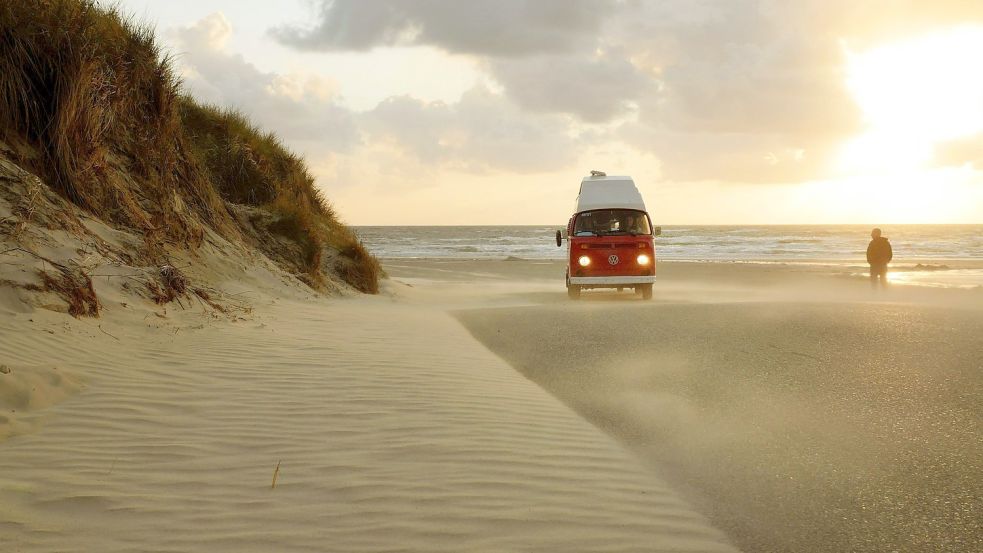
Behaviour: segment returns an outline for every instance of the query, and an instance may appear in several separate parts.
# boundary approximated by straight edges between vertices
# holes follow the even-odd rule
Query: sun
[[[983,72],[979,68],[983,45],[983,25],[965,25],[881,46],[862,52],[853,52],[844,44],[847,61],[847,87],[864,115],[865,132],[844,145],[837,163],[838,169],[847,174],[879,174],[909,172],[913,169],[926,166],[932,161],[935,144],[983,133]]]

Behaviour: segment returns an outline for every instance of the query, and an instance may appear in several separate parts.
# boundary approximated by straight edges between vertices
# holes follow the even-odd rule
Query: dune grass
[[[378,262],[364,247],[356,235],[340,222],[335,212],[316,187],[314,178],[301,158],[287,150],[275,134],[262,132],[239,111],[200,104],[185,96],[179,104],[182,119],[193,150],[218,187],[222,197],[236,203],[263,208],[276,216],[276,220],[268,227],[271,232],[294,241],[299,246],[298,266],[313,279],[317,279],[322,266],[324,247],[337,250],[341,257],[332,268],[347,282],[362,292],[377,293],[381,269]]]
[[[105,8],[89,0],[22,0],[0,3],[0,139],[26,145],[37,154],[18,159],[73,203],[108,222],[142,232],[148,245],[146,254],[153,259],[168,245],[195,247],[202,239],[204,225],[232,240],[243,240],[246,234],[228,204],[243,204],[271,211],[276,221],[267,229],[297,243],[296,257],[273,256],[307,274],[314,285],[321,280],[323,248],[332,247],[349,262],[340,274],[362,291],[377,291],[378,263],[341,222],[319,191],[303,159],[287,150],[274,134],[262,132],[240,112],[202,105],[183,93],[172,62],[161,50],[151,29],[122,14],[118,8]]]

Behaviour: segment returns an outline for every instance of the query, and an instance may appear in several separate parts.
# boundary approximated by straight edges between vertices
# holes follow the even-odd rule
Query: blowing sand
[[[194,309],[155,313],[107,300],[102,319],[75,320],[43,309],[26,309],[0,287],[0,360],[11,372],[0,376],[0,427],[12,436],[0,442],[0,538],[4,551],[734,551],[734,544],[747,551],[974,551],[980,549],[981,374],[983,313],[978,292],[896,290],[871,298],[865,282],[773,267],[662,265],[655,301],[644,303],[627,293],[600,292],[578,303],[567,302],[555,264],[526,262],[390,262],[386,267],[394,277],[385,296],[326,300],[271,287],[249,295],[253,313],[230,323]]]
[[[644,458],[746,551],[983,551],[983,429],[983,293],[978,290],[927,290],[900,286],[873,295],[862,280],[829,277],[817,271],[794,272],[782,267],[664,264],[657,302],[645,304],[625,293],[598,292],[580,304],[542,295],[535,305],[461,311],[458,316],[477,338],[519,370]]]

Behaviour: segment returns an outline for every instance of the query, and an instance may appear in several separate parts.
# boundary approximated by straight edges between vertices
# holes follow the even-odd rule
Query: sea
[[[870,238],[871,226],[851,225],[795,225],[723,226],[674,225],[661,227],[662,233],[656,239],[657,259],[687,262],[767,263],[825,265],[855,269],[860,273],[865,267],[865,251]],[[561,226],[532,225],[528,226],[364,226],[354,228],[368,249],[381,259],[509,259],[548,260],[565,259],[565,248],[556,247],[555,233]],[[894,225],[881,227],[894,248],[893,280],[916,285],[972,288],[983,287],[983,225]]]

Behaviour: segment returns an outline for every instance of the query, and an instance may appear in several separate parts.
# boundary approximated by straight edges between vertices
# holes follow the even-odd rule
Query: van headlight
[[[648,255],[644,254],[641,254],[637,256],[637,261],[638,265],[640,265],[644,266],[649,265],[651,260],[650,259]]]
[[[580,266],[585,267],[589,265],[591,261],[589,257],[585,255],[579,257],[578,262]]]

